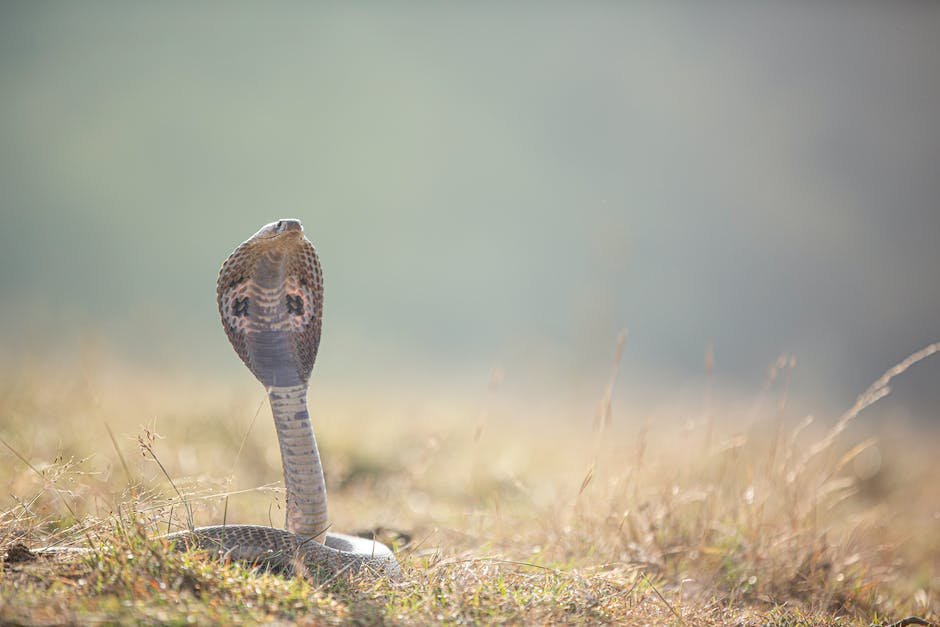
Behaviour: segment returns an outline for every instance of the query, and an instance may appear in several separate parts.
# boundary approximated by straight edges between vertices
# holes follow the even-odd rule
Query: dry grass
[[[70,544],[96,548],[86,555],[5,562],[0,577],[0,622],[32,623],[343,622],[419,624],[449,622],[676,624],[880,624],[914,614],[936,622],[940,616],[940,474],[937,433],[892,431],[875,440],[855,439],[850,425],[859,412],[886,393],[888,379],[873,386],[827,432],[817,433],[779,407],[762,417],[659,421],[655,423],[612,415],[610,394],[605,394],[595,417],[578,408],[538,417],[508,402],[451,402],[378,395],[375,400],[356,400],[355,393],[314,389],[315,417],[337,531],[376,530],[396,546],[406,573],[404,582],[292,580],[193,554],[173,553],[155,536],[186,524],[190,509],[197,525],[233,521],[281,525],[283,517],[277,451],[266,405],[257,386],[190,380],[103,363],[72,364],[49,383],[49,362],[3,373],[0,397],[0,476],[6,493],[0,515],[0,546]],[[908,366],[940,348],[935,346],[909,360]],[[768,382],[792,363],[782,360]]]

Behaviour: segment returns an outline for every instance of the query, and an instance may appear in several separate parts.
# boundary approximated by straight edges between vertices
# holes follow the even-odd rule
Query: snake
[[[286,528],[247,524],[217,525],[187,529],[162,536],[181,549],[205,549],[221,557],[263,565],[294,574],[303,569],[325,577],[348,573],[367,573],[398,581],[402,570],[389,547],[372,539],[329,531],[326,488],[323,469],[307,405],[308,384],[319,347],[322,322],[323,282],[321,267],[315,247],[305,236],[300,219],[281,219],[264,226],[234,250],[223,263],[217,281],[217,305],[224,329],[237,355],[266,389],[274,420],[281,455],[286,495]]]

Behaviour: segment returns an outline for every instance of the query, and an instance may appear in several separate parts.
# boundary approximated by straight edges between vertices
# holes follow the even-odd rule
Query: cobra
[[[286,492],[286,529],[257,525],[220,525],[195,528],[162,536],[181,548],[200,548],[238,560],[261,563],[293,573],[301,563],[306,570],[326,575],[364,571],[398,580],[402,573],[390,548],[374,540],[329,531],[326,489],[323,470],[307,405],[308,382],[318,351],[322,323],[323,281],[316,249],[304,235],[300,220],[282,219],[266,225],[234,250],[222,265],[217,282],[218,308],[226,334],[239,357],[267,390],[280,448]]]

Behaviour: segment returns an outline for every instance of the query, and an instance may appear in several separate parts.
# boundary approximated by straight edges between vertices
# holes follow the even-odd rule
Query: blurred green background
[[[782,352],[798,356],[794,386],[825,409],[841,408],[889,365],[940,336],[940,3],[811,3],[238,3],[4,2],[0,10],[0,348],[8,367],[26,355],[66,353],[94,341],[128,361],[246,378],[219,326],[213,292],[218,266],[235,245],[278,217],[299,217],[321,254],[326,280],[325,328],[315,377],[325,385],[353,382],[485,389],[492,369],[500,368],[505,389],[542,398],[591,399],[600,396],[618,330],[631,329],[618,394],[638,408],[658,398],[700,394],[705,348],[715,346],[715,385],[731,391],[757,391],[769,364]],[[928,362],[904,380],[897,411],[936,416],[940,367]]]

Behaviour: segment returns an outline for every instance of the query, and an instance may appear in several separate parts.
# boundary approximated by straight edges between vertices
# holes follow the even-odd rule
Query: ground
[[[937,433],[900,426],[873,435],[854,428],[854,412],[809,424],[787,413],[783,388],[770,379],[768,409],[738,415],[717,407],[670,416],[623,416],[603,393],[598,406],[546,410],[484,394],[480,398],[339,390],[312,390],[313,416],[326,469],[332,519],[337,531],[375,533],[394,547],[404,569],[403,582],[357,578],[292,578],[173,549],[160,534],[193,523],[241,522],[283,524],[277,445],[263,393],[252,386],[174,376],[111,363],[82,363],[61,372],[55,387],[47,384],[48,363],[36,363],[0,377],[0,480],[4,487],[0,532],[0,623],[405,623],[578,623],[706,625],[888,624],[913,615],[935,623],[940,619],[940,471]],[[91,552],[40,556],[29,550],[50,544],[92,547]]]

